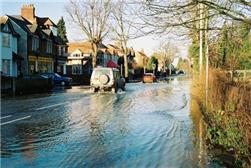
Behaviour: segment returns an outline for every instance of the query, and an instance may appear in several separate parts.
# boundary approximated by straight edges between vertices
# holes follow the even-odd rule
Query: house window
[[[82,54],[75,54],[72,56],[77,57],[81,57]]]
[[[33,37],[32,40],[32,51],[37,51],[37,50],[39,47],[39,39],[35,37]]]
[[[48,53],[52,53],[52,42],[51,41],[47,41],[46,52]]]
[[[82,74],[82,65],[73,65],[72,68],[72,74],[73,74],[77,75]]]
[[[62,55],[66,54],[65,53],[65,47],[62,47]]]
[[[2,62],[2,70],[3,74],[9,76],[10,74],[10,60],[6,59],[3,59]]]
[[[10,33],[9,26],[6,24],[3,28],[3,30],[1,31],[8,33]]]
[[[10,35],[5,33],[3,33],[2,39],[2,43],[4,47],[10,47]]]
[[[57,72],[60,73],[61,73],[61,66],[58,65],[57,68]]]
[[[58,55],[61,55],[61,47],[59,45],[58,50]]]

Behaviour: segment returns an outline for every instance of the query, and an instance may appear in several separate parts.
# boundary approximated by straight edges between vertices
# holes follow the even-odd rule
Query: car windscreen
[[[39,76],[42,76],[40,77],[47,78],[48,80],[48,76],[43,74]]]
[[[57,77],[61,77],[59,74],[55,73],[56,78]]]
[[[93,74],[94,77],[98,77],[102,75],[110,75],[110,70],[108,69],[98,69],[100,70],[95,70]]]
[[[144,74],[144,76],[153,76],[153,74]]]

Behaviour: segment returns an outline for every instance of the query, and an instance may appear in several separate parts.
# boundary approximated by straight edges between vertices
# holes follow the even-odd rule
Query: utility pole
[[[200,76],[202,72],[203,60],[203,30],[202,30],[204,26],[203,23],[203,5],[201,2],[199,5],[200,16],[198,17],[200,17],[199,28],[200,33],[199,34],[199,68]]]
[[[206,11],[205,26],[205,45],[206,49],[205,53],[206,61],[206,79],[205,83],[206,87],[205,85],[206,89],[205,87],[206,91],[206,107],[207,109],[208,95],[208,86],[209,70],[209,48],[208,44],[209,46],[208,42],[209,44],[208,35],[208,18],[207,14],[208,16],[208,11]]]

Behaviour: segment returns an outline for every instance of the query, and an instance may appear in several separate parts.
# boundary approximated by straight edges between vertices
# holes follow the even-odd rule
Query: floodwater
[[[67,167],[71,168],[84,167],[127,167],[131,168],[148,167],[182,168],[211,167],[220,167],[212,161],[205,147],[202,134],[202,125],[201,116],[197,114],[196,110],[191,109],[192,100],[190,94],[191,80],[178,80],[176,79],[171,82],[148,84],[139,83],[127,84],[125,92],[120,92],[116,94],[108,93],[91,93],[87,90],[74,87],[68,90],[59,91],[49,94],[44,94],[21,97],[8,98],[2,99],[1,128],[1,166],[6,168],[27,167]]]

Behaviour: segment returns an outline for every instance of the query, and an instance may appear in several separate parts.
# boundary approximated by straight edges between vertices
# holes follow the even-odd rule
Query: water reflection
[[[9,133],[3,133],[1,144],[3,148],[1,149],[2,153],[12,153],[3,160],[3,165],[10,168],[10,161],[18,161],[21,167],[29,167],[32,165],[38,167],[189,167],[206,167],[207,163],[207,157],[203,142],[203,127],[199,113],[195,110],[198,108],[194,102],[190,97],[190,82],[177,80],[169,83],[164,83],[144,84],[140,83],[127,85],[127,91],[117,94],[108,93],[88,94],[87,95],[80,90],[74,90],[74,92],[68,92],[55,99],[48,101],[48,108],[43,109],[32,113],[32,120],[20,122],[14,126],[4,127],[13,130]],[[58,106],[50,106],[51,103],[55,104],[65,102],[65,104]],[[30,105],[23,103],[24,108]],[[36,106],[33,99],[33,109]]]
[[[201,113],[200,108],[197,101],[194,99],[193,98],[190,102],[191,110],[191,117],[193,121],[194,129],[194,133],[195,137],[194,142],[195,145],[198,149],[198,162],[200,167],[202,167],[207,161],[206,159],[205,161],[207,155],[206,146],[204,142],[205,142],[205,138],[204,140],[205,134],[204,124]]]

